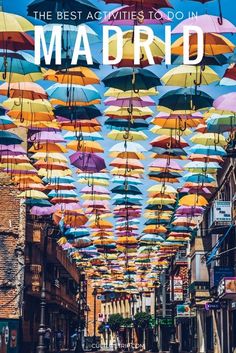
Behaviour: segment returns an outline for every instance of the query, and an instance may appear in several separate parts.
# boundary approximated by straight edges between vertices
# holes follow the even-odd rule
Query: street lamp
[[[169,351],[171,353],[179,353],[179,344],[176,340],[176,336],[175,317],[175,307],[174,284],[174,257],[172,257],[171,264],[170,277],[171,275],[171,308],[172,326],[173,324],[172,330],[170,342]]]
[[[97,288],[94,288],[92,295],[94,296],[94,315],[93,326],[94,324],[93,331],[93,350],[96,351],[97,349],[96,331],[96,304],[97,292]]]
[[[130,313],[132,321],[131,333],[130,342],[131,340],[130,344],[131,342],[131,348],[133,348],[134,344],[134,339],[133,330],[134,322],[135,308],[135,304],[137,301],[138,300],[134,297],[133,293],[131,296],[130,303]]]
[[[47,256],[47,252],[48,238],[53,234],[54,230],[55,229],[48,225],[47,224],[44,228],[43,235],[43,251],[42,272],[42,283],[40,299],[40,323],[38,333],[39,337],[38,344],[36,351],[38,353],[45,353],[46,351],[45,341],[44,339],[46,328],[46,297],[46,272]]]
[[[158,341],[157,324],[157,307],[158,287],[159,283],[160,282],[156,281],[154,283],[154,337],[152,349],[152,352],[159,352],[158,345]]]

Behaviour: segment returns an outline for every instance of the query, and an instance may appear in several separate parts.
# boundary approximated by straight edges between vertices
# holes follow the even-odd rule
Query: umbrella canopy
[[[28,7],[28,15],[34,17],[35,11],[51,11],[52,17],[49,22],[53,21],[53,23],[57,23],[74,24],[78,25],[88,21],[88,16],[91,14],[90,22],[96,19],[95,13],[100,10],[88,0],[72,0],[66,1],[66,3],[62,0],[34,0]],[[73,19],[69,16],[70,18],[58,20],[57,15],[57,11],[68,12],[77,11],[81,12],[81,16],[77,16]]]
[[[121,68],[112,73],[107,76],[102,80],[106,87],[110,87],[118,89],[125,91],[132,90],[137,91],[141,89],[146,90],[156,86],[161,85],[160,80],[155,74],[150,71],[146,69],[134,68],[136,69],[128,68]]]
[[[91,153],[79,152],[77,152],[70,156],[70,160],[72,164],[73,165],[78,168],[82,171],[93,172],[98,172],[106,168],[106,166],[103,158],[100,157],[95,154]]]
[[[180,65],[178,68],[174,68],[169,71],[161,78],[162,82],[166,85],[174,86],[189,87],[197,85],[208,85],[212,83],[220,80],[220,79],[216,72],[208,66],[206,66],[203,71],[202,68],[198,66],[186,65]]]
[[[235,113],[236,113],[236,103],[235,105],[236,94],[235,92],[231,92],[231,93],[226,94],[219,97],[214,101],[213,106],[215,108],[219,110],[232,112]]]
[[[192,194],[194,195],[189,195],[182,197],[179,201],[179,205],[184,206],[196,206],[200,207],[205,206],[209,203],[208,202],[203,196],[196,195],[198,194]]]
[[[170,91],[166,93],[161,97],[160,96],[159,102],[158,109],[164,111],[194,111],[207,108],[212,106],[213,102],[213,98],[209,95],[203,91],[199,91],[195,92],[192,88],[181,88],[179,89]]]
[[[200,27],[203,31],[205,33],[236,33],[236,28],[231,22],[224,18],[222,20],[222,24],[219,23],[219,17],[206,14],[186,19],[176,26],[172,32],[172,33],[176,34],[179,33],[183,33],[184,26],[195,26]]]
[[[220,55],[218,54],[233,53],[234,51],[235,45],[230,41],[228,39],[221,35],[216,33],[206,33],[204,36],[204,48],[203,46],[204,55],[209,56]],[[184,43],[183,37],[182,37],[178,39],[172,44],[172,53],[176,55],[183,55],[183,51]],[[192,34],[190,37],[189,41],[190,45],[189,55],[192,56],[196,55],[196,54],[198,50],[198,38],[197,34]]]
[[[134,35],[133,30],[123,32],[123,45],[122,43],[123,53],[122,60],[114,66],[123,67],[131,67],[135,66],[134,61]],[[160,64],[162,61],[165,54],[165,46],[163,41],[159,37],[154,37],[152,42],[150,48],[152,55],[155,64]],[[110,59],[113,60],[117,57],[117,44],[118,38],[116,33],[115,35],[111,37],[108,43],[109,47]],[[139,67],[149,66],[149,62],[146,51],[141,47],[141,57]],[[140,39],[141,43],[146,41],[148,37],[147,33],[141,32]]]
[[[131,26],[140,24],[144,25],[153,24],[164,24],[168,22],[171,22],[171,19],[163,12],[151,6],[142,8],[142,4],[140,9],[139,7],[138,9],[137,5],[125,5],[110,12],[108,16],[105,17],[102,21],[103,24],[111,25],[115,25],[119,26],[124,25]],[[132,20],[132,17],[127,17],[130,19],[125,19],[127,18],[123,16],[127,14],[127,13],[131,15],[132,14],[141,11],[144,17],[143,21],[137,17],[137,19]],[[155,14],[152,19],[150,16],[150,12],[153,12]]]

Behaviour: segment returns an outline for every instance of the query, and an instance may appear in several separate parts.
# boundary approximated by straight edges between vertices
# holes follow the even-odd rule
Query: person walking
[[[46,352],[49,352],[51,341],[51,329],[48,327],[47,327],[45,332],[44,339],[46,348]]]
[[[55,333],[55,339],[56,353],[60,353],[61,351],[62,346],[63,344],[64,338],[64,334],[62,330],[60,329],[58,329]]]

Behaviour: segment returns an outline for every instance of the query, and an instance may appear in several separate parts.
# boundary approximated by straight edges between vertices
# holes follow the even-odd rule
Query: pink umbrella
[[[112,25],[123,26],[121,25],[130,26],[141,24],[139,25],[156,24],[164,24],[172,21],[165,13],[152,7],[143,7],[138,9],[136,5],[125,5],[112,11],[104,18],[102,22],[103,24]],[[137,18],[132,18],[135,16]]]
[[[172,32],[174,34],[183,33],[183,30],[185,26],[196,26],[201,28],[202,29],[204,33],[236,33],[236,28],[231,22],[226,19],[222,18],[222,24],[219,23],[221,22],[219,18],[220,17],[205,14],[200,16],[192,17],[182,21],[179,25],[178,24]]]
[[[31,214],[37,216],[45,216],[50,215],[54,213],[52,210],[52,207],[45,207],[33,206],[30,211]]]
[[[80,190],[81,193],[88,194],[107,194],[111,193],[104,187],[98,186],[87,186]]]
[[[159,168],[171,169],[178,170],[183,170],[183,168],[177,163],[173,160],[163,159],[157,159],[149,165],[150,167]]]
[[[61,134],[62,133],[51,132],[45,131],[41,131],[43,132],[38,132],[32,135],[28,139],[28,141],[33,143],[42,142],[51,142],[55,143],[66,142]]]
[[[154,100],[147,96],[143,97],[130,98],[120,99],[115,99],[112,97],[107,98],[104,102],[106,106],[111,106],[109,105],[120,107],[126,107],[131,109],[132,105],[134,107],[140,107],[155,106],[156,104]]]
[[[26,154],[26,152],[22,146],[18,145],[6,145],[0,144],[0,154],[3,151],[16,152],[24,154]]]
[[[160,112],[155,118],[159,118],[174,119],[192,119],[202,119],[203,116],[202,113],[198,112],[195,113],[191,115],[192,114],[169,114],[164,112]]]
[[[104,200],[103,201],[97,200],[93,201],[87,200],[89,201],[85,201],[83,204],[84,209],[85,208],[94,207],[98,207],[102,208],[106,207],[109,208],[109,204],[108,201]]]
[[[185,187],[181,189],[180,192],[183,193],[188,193],[190,194],[198,192],[200,195],[200,193],[207,194],[211,194],[210,190],[208,188],[202,187],[204,188],[194,187]]]
[[[236,113],[236,92],[233,92],[226,94],[219,97],[214,101],[213,106],[215,108],[219,110],[222,110],[231,111],[235,113]]]

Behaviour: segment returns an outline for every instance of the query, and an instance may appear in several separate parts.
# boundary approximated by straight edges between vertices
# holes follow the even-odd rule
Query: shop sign
[[[195,308],[191,308],[188,304],[184,304],[182,305],[177,305],[177,317],[180,318],[186,318],[195,317],[196,315],[196,310]]]
[[[234,274],[234,270],[230,267],[216,266],[212,269],[211,278],[211,287],[217,287],[219,284],[222,278],[227,277],[232,277]]]
[[[182,277],[180,277],[174,276],[174,301],[183,301],[183,281]],[[172,280],[171,282],[171,292],[172,290]]]
[[[212,310],[217,310],[221,309],[221,303],[219,302],[208,302],[205,304],[205,308],[207,311]]]
[[[214,223],[217,224],[221,224],[230,225],[232,220],[232,205],[231,201],[214,201],[211,209],[210,212],[209,227],[211,227]]]
[[[172,317],[167,316],[165,317],[158,317],[157,322],[160,326],[163,326],[172,327],[174,324]]]
[[[222,279],[218,287],[218,296],[220,297],[235,298],[236,296],[236,277],[226,277]]]

